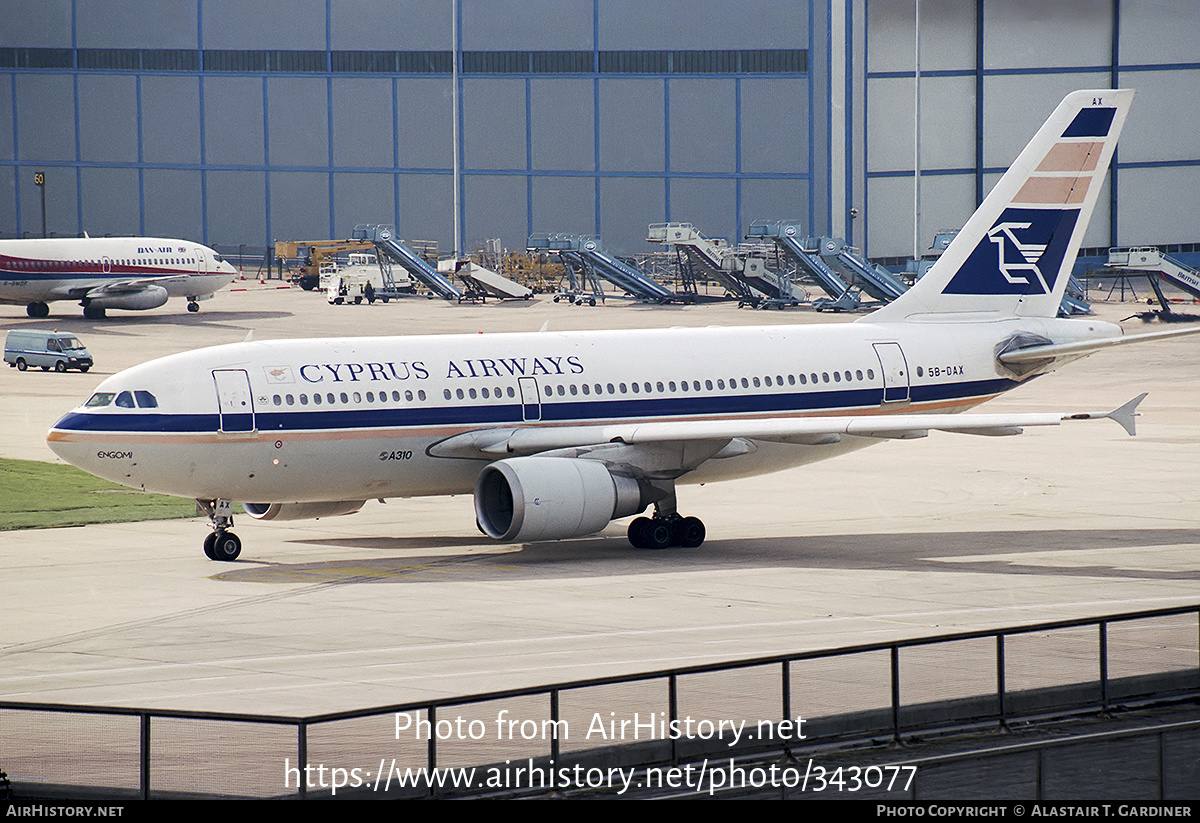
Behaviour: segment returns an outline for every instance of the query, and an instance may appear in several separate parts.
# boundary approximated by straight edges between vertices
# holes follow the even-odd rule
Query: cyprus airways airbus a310
[[[104,319],[107,309],[148,310],[164,305],[169,297],[186,297],[189,311],[199,311],[199,303],[234,280],[237,271],[210,248],[183,240],[141,237],[119,237],[49,238],[0,240],[0,303],[26,306],[28,317],[41,318],[50,315],[50,301],[78,300],[87,319]]]
[[[126,370],[106,380],[88,401],[56,422],[47,439],[56,454],[91,473],[139,489],[195,498],[209,513],[212,530],[203,547],[213,560],[234,560],[242,547],[232,530],[231,501],[242,501],[249,516],[267,521],[351,514],[372,498],[473,493],[478,526],[496,540],[525,542],[580,537],[653,506],[655,513],[632,520],[627,536],[638,547],[699,546],[706,534],[701,520],[677,513],[676,485],[750,476],[833,457],[883,440],[922,437],[932,430],[988,435],[1018,434],[1021,427],[1111,417],[1132,433],[1138,397],[1109,412],[1026,414],[958,414],[1096,348],[1164,335],[1123,336],[1119,327],[1092,319],[1056,318],[1068,275],[1133,96],[1132,90],[1074,92],[1064,99],[926,276],[895,302],[851,324],[837,325],[353,338],[246,342],[173,355]]]

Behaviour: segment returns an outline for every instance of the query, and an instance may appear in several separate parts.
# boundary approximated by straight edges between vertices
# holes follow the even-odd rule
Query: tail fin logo
[[[998,269],[1009,283],[1031,285],[1030,277],[1036,279],[1045,294],[1050,291],[1037,265],[1047,248],[1046,244],[1020,242],[1014,232],[1018,230],[1026,230],[1032,226],[1028,223],[1001,223],[991,229],[986,236],[997,246]],[[1005,253],[1006,243],[1021,257],[1021,262],[1011,261]],[[1024,277],[1019,272],[1027,272]]]
[[[1001,294],[1024,295],[1051,294],[1061,273],[1067,247],[1079,215],[1079,209],[1036,209],[1011,207],[1005,209],[991,229],[986,233],[943,290],[943,294],[997,295]]]

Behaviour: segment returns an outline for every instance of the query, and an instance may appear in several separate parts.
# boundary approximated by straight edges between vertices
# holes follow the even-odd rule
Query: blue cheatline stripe
[[[541,399],[541,422],[590,424],[634,422],[648,418],[834,411],[877,408],[884,397],[880,387],[820,391],[722,396],[677,396],[637,399]],[[517,426],[524,425],[520,403],[398,408],[340,409],[313,407],[283,411],[273,408],[254,412],[255,422],[260,433],[438,426]],[[71,412],[54,425],[59,431],[88,431],[122,433],[210,433],[219,430],[219,414],[171,414],[146,412],[112,413]],[[914,404],[994,395],[1016,386],[1018,382],[1004,379],[912,386],[909,393]]]
[[[1101,108],[1085,108],[1080,111],[1061,136],[1070,138],[1089,137],[1103,138],[1107,136],[1116,111],[1115,108],[1105,107]]]

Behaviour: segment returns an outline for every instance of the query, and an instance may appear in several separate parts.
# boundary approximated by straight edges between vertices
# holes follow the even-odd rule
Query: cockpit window
[[[111,404],[116,394],[108,392],[97,392],[91,396],[85,405],[90,408],[107,406]]]
[[[158,405],[155,396],[150,392],[142,390],[138,390],[134,392],[137,402],[138,408],[157,408]]]
[[[128,391],[122,391],[117,395],[115,403],[118,407],[127,408],[135,408],[135,402],[132,393]]]

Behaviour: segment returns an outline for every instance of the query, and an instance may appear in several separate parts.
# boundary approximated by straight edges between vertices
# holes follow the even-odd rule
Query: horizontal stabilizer
[[[1183,328],[1121,336],[1098,340],[1091,340],[1068,343],[1040,345],[1017,349],[1001,353],[998,357],[1000,362],[1009,365],[1032,363],[1039,363],[1060,357],[1085,355],[1109,347],[1150,341],[1191,334],[1200,333],[1200,327]]]

